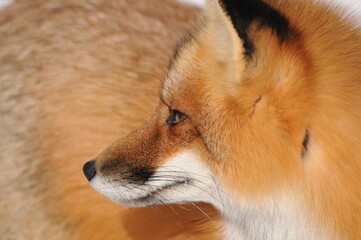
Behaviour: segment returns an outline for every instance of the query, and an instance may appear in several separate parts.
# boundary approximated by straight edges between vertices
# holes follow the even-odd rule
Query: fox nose
[[[95,160],[91,160],[84,164],[83,168],[83,172],[86,177],[88,180],[89,181],[96,175],[96,171]]]

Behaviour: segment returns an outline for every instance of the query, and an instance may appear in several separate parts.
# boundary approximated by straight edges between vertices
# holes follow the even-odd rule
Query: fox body
[[[342,17],[340,12],[318,1],[254,0],[209,0],[204,15],[195,28],[184,40],[174,55],[161,89],[159,103],[150,120],[133,132],[109,146],[97,158],[84,165],[84,172],[94,188],[115,202],[129,207],[143,207],[153,205],[204,201],[211,204],[217,208],[224,218],[224,239],[358,239],[361,235],[361,51],[361,32],[353,20]]]

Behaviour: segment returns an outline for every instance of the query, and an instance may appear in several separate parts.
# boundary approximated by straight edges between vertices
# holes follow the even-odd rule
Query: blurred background
[[[0,239],[8,240],[12,239],[21,240],[63,239],[89,240],[118,239],[122,240],[215,239],[212,234],[217,227],[218,214],[208,205],[160,206],[143,209],[128,209],[113,203],[90,187],[82,171],[84,163],[95,157],[111,143],[144,123],[151,115],[158,102],[158,90],[178,41],[189,31],[201,10],[192,4],[169,0],[0,0],[0,219]]]

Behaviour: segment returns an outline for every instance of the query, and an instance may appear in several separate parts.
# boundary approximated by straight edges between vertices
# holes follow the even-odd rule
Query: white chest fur
[[[228,201],[223,210],[223,214],[226,222],[225,229],[225,239],[230,240],[254,240],[258,239],[267,240],[293,240],[316,239],[318,240],[325,239],[319,230],[311,228],[311,224],[308,220],[307,213],[300,208],[296,207],[295,202],[287,201],[281,199],[275,200],[276,199],[264,203],[260,206],[253,205],[248,203],[243,207],[237,204],[237,206]]]

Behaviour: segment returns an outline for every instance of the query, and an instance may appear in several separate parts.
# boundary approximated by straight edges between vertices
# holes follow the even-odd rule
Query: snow
[[[177,0],[177,1],[191,5],[192,5],[203,8],[205,4],[205,0]]]
[[[14,0],[0,0],[0,10],[6,7],[14,2]]]

